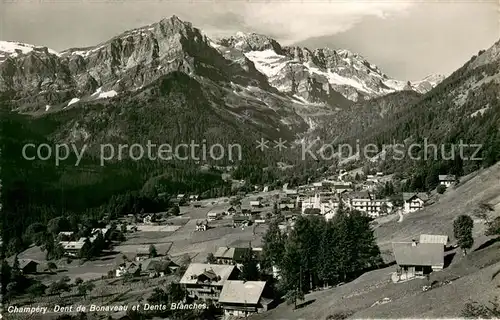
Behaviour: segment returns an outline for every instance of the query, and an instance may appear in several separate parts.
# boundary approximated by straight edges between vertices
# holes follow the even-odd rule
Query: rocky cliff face
[[[365,100],[385,95],[396,91],[409,90],[425,93],[437,85],[445,77],[441,76],[432,76],[420,81],[410,82],[391,79],[378,68],[359,55],[346,50],[334,50],[327,48],[317,49],[312,51],[307,48],[295,47],[283,47],[274,40],[263,35],[239,33],[232,37],[222,39],[218,41],[220,45],[237,49],[243,52],[247,58],[254,62],[258,70],[267,76],[271,85],[280,91],[293,94],[312,102],[322,100],[333,92],[342,94],[346,98],[352,101]]]
[[[90,48],[73,48],[60,53],[47,49],[18,44],[21,49],[7,50],[2,51],[3,60],[0,64],[0,91],[20,106],[22,111],[33,111],[44,107],[77,101],[87,101],[114,96],[125,91],[134,91],[147,85],[160,77],[173,71],[180,71],[195,77],[203,77],[213,81],[222,81],[266,87],[266,79],[251,66],[245,68],[235,65],[228,61],[209,45],[209,40],[189,23],[183,22],[174,16],[152,25],[128,31],[106,42]],[[13,43],[3,42],[3,47],[13,47]]]
[[[442,78],[434,78],[406,85],[406,82],[390,79],[376,67],[360,56],[345,50],[317,49],[313,51],[306,48],[281,46],[277,41],[263,35],[238,33],[234,36],[213,42],[190,24],[174,16],[150,25],[127,31],[94,47],[69,49],[59,53],[47,48],[12,42],[0,42],[0,94],[15,103],[21,111],[51,110],[55,107],[65,108],[76,103],[114,97],[123,92],[133,92],[151,83],[160,77],[174,71],[181,71],[203,82],[257,87],[274,94],[278,92],[286,95],[292,104],[319,104],[334,108],[349,105],[353,101],[364,100],[402,90],[414,90],[421,93],[431,90]]]

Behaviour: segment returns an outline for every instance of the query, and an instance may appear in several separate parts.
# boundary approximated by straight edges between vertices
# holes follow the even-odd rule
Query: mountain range
[[[255,130],[294,139],[309,131],[326,115],[335,115],[347,106],[391,93],[408,90],[423,93],[429,91],[445,78],[440,75],[431,75],[419,81],[403,81],[390,78],[377,67],[359,55],[345,50],[318,49],[312,50],[306,48],[281,46],[277,41],[266,36],[253,33],[240,33],[228,38],[212,40],[191,24],[173,16],[150,25],[128,31],[93,47],[73,48],[59,52],[43,47],[14,42],[0,41],[0,97],[9,102],[10,108],[18,112],[39,115],[86,106],[106,105],[117,106],[124,102],[143,103],[151,87],[163,82],[161,78],[180,71],[199,85],[200,94],[206,99],[206,113],[218,114],[228,122],[236,123],[248,122]],[[70,140],[76,137],[91,137],[94,133],[88,131],[84,123],[80,123],[78,132],[69,130],[63,140]],[[102,112],[98,112],[103,122]]]
[[[210,197],[235,194],[231,184],[222,179],[222,168],[232,167],[231,177],[238,181],[245,180],[244,191],[253,191],[253,185],[281,186],[285,183],[297,185],[327,176],[339,169],[364,169],[394,173],[402,191],[427,191],[437,187],[439,174],[463,175],[500,162],[500,40],[485,50],[481,50],[448,77],[434,76],[411,82],[392,79],[360,55],[344,50],[314,49],[281,46],[277,41],[263,35],[239,33],[229,38],[211,40],[200,30],[174,16],[144,27],[130,30],[93,47],[74,48],[59,52],[42,47],[13,42],[0,41],[0,130],[3,212],[3,240],[13,236],[20,239],[28,226],[36,222],[44,223],[64,212],[101,218],[113,203],[110,199],[124,196],[135,209],[135,199],[148,203],[159,194],[195,193]],[[125,155],[103,165],[99,162],[99,145],[110,143],[140,144],[145,147],[150,140],[153,144],[168,143],[173,146],[190,142],[223,145],[238,143],[242,149],[242,160],[162,161],[136,161]],[[318,160],[303,159],[293,142],[319,140],[333,146],[337,144],[390,146],[368,160],[356,156],[343,163],[332,157]],[[53,145],[63,143],[85,144],[88,148],[80,164],[75,167],[75,154],[56,166],[50,161],[30,161],[22,157],[22,147],[28,143]],[[447,157],[396,160],[390,157],[393,143],[445,146]],[[271,147],[265,152],[258,151],[255,142],[261,139],[288,141],[284,153]],[[452,147],[463,143],[482,146],[474,161],[463,159],[477,149],[469,149],[462,155]],[[423,149],[414,149],[413,155],[422,155]]]
[[[422,128],[428,128],[429,132],[438,131],[445,136],[458,127],[453,125],[456,119],[471,119],[493,109],[489,92],[484,105],[478,105],[476,97],[485,95],[484,87],[497,85],[498,43],[486,51],[482,51],[448,78],[441,75],[431,75],[419,81],[394,80],[360,55],[347,50],[313,49],[283,46],[273,39],[264,35],[239,32],[231,37],[213,40],[191,24],[173,16],[149,25],[127,31],[93,47],[69,49],[59,52],[43,47],[13,42],[0,41],[0,95],[6,109],[29,115],[45,123],[43,134],[53,141],[99,143],[120,141],[140,143],[148,139],[163,140],[167,137],[170,143],[206,139],[208,143],[237,141],[251,149],[255,140],[263,137],[271,139],[283,138],[289,141],[301,141],[305,139],[346,140],[356,137],[370,137],[379,141],[399,135],[403,141],[409,137],[422,136]],[[430,113],[417,128],[405,123]]]

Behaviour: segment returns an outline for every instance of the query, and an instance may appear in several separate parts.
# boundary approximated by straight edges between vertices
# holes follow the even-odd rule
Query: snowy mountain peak
[[[421,80],[419,81],[421,82],[425,81],[428,82],[434,86],[435,86],[444,80],[446,77],[445,75],[437,74],[432,74],[427,76]]]
[[[152,24],[129,30],[95,46],[83,48],[72,48],[59,53],[46,48],[14,42],[0,41],[0,61],[13,57],[17,62],[12,65],[3,64],[0,74],[15,80],[0,82],[0,92],[16,92],[16,99],[24,99],[23,104],[28,105],[27,95],[34,106],[41,101],[48,105],[55,106],[73,97],[86,101],[100,87],[107,92],[136,91],[163,76],[176,70],[197,78],[209,78],[218,82],[236,83],[240,85],[258,87],[266,91],[273,87],[288,97],[292,96],[303,102],[333,106],[342,106],[358,100],[364,100],[403,90],[414,90],[421,93],[430,90],[440,78],[431,76],[424,80],[407,85],[406,81],[391,79],[360,55],[344,49],[338,50],[326,48],[312,50],[296,46],[282,46],[274,39],[263,34],[239,32],[232,36],[213,42],[198,29],[174,15]],[[30,59],[30,53],[35,51],[39,59]],[[39,91],[40,97],[32,94]]]
[[[33,51],[44,52],[52,54],[59,56],[59,53],[54,50],[47,48],[48,47],[37,46],[30,44],[23,43],[12,41],[0,41],[0,62],[4,61],[9,57],[14,58],[21,54],[27,54]]]
[[[275,40],[267,36],[260,34],[254,33],[250,33],[238,32],[233,36],[216,40],[217,44],[222,45],[226,47],[230,47],[243,51],[241,52],[257,51],[261,51],[271,49],[280,55],[282,52],[282,48],[280,44]]]
[[[254,33],[247,33],[239,32],[233,36],[221,39],[216,43],[224,47],[236,49],[244,54],[246,58],[253,62],[257,70],[266,76],[271,85],[280,91],[291,94],[301,96],[299,92],[304,87],[300,85],[301,79],[313,79],[326,92],[337,91],[346,98],[353,101],[364,100],[380,96],[397,91],[412,90],[422,93],[429,91],[439,83],[444,78],[432,75],[421,81],[411,82],[391,79],[376,66],[368,61],[361,55],[345,49],[320,48],[312,50],[305,47],[291,46],[282,47],[277,41],[267,36]]]

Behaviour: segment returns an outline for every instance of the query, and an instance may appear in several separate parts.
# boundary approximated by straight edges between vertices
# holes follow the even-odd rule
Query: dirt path
[[[402,210],[398,210],[398,212],[399,218],[398,223],[401,223],[403,221],[404,217],[402,212],[400,211]]]

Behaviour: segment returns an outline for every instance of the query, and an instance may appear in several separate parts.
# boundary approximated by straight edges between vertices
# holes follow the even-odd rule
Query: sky
[[[486,49],[500,38],[500,18],[498,1],[492,0],[439,0],[377,0],[220,0],[9,0],[3,0],[0,4],[0,40],[11,40],[46,46],[59,51],[72,47],[84,47],[98,44],[126,30],[157,22],[163,18],[175,15],[201,29],[211,38],[232,35],[238,31],[262,33],[274,38],[284,45],[303,45],[312,49],[317,47],[344,48],[360,54],[390,76],[403,80],[417,80],[434,73],[449,74],[459,67],[481,49]]]

